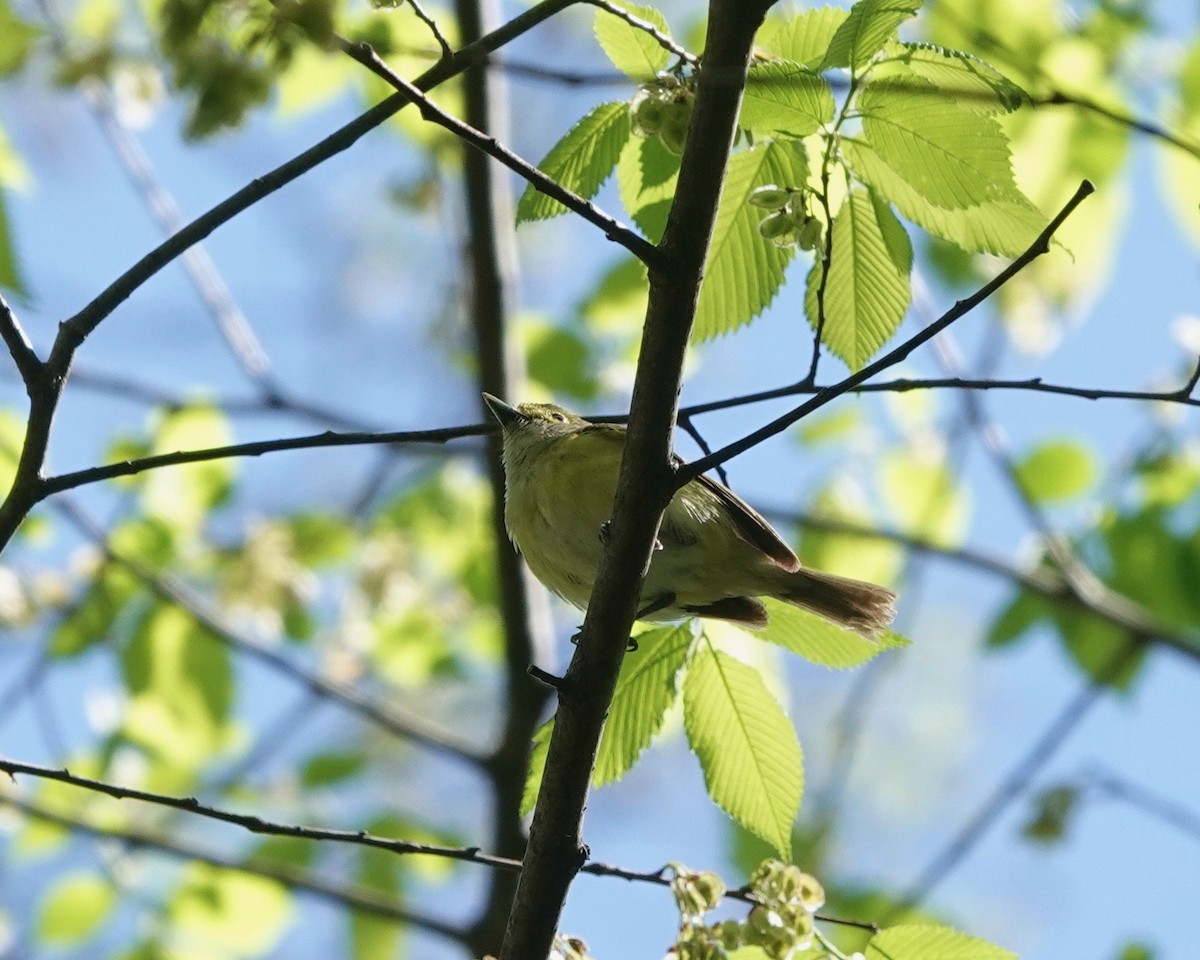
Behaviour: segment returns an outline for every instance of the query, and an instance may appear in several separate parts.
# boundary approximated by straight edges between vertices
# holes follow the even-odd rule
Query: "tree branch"
[[[704,63],[699,72],[695,107],[681,164],[678,185],[657,257],[650,267],[649,300],[609,535],[576,650],[559,690],[559,705],[525,861],[499,960],[526,960],[547,956],[570,885],[588,856],[582,838],[582,819],[601,730],[611,698],[662,513],[673,493],[670,460],[670,436],[675,420],[683,364],[726,165],[735,130],[753,38],[770,4],[767,0],[711,0]]]
[[[425,120],[442,127],[483,153],[495,159],[517,173],[539,191],[562,204],[586,221],[603,230],[606,238],[617,243],[649,266],[659,254],[658,249],[638,233],[624,225],[591,202],[565,187],[501,144],[496,137],[460,120],[442,109],[415,86],[396,74],[367,43],[347,44],[341,47],[351,56],[371,69],[413,102]]]
[[[1079,204],[1095,190],[1091,182],[1085,180],[1070,199],[1025,252],[994,278],[966,299],[959,301],[938,319],[897,347],[838,383],[826,388],[806,402],[761,428],[707,456],[686,465],[676,471],[675,490],[680,488],[706,471],[746,451],[783,431],[792,424],[886,369],[903,361],[917,348],[927,342],[984,301],[1009,280],[1049,249],[1049,241],[1060,226]]]
[[[463,941],[462,931],[455,925],[397,905],[393,900],[372,891],[338,885],[301,870],[252,858],[244,860],[216,855],[193,844],[137,828],[119,828],[103,826],[65,815],[36,804],[12,796],[0,789],[0,805],[6,805],[29,817],[98,839],[108,840],[159,853],[178,859],[207,864],[214,867],[271,879],[294,891],[300,891],[360,912],[407,924],[459,943]]]
[[[27,389],[40,378],[43,366],[16,316],[2,294],[0,294],[0,336],[3,340]]]
[[[397,92],[312,147],[244,187],[178,231],[127,270],[79,312],[62,323],[47,361],[27,383],[30,401],[26,435],[11,488],[0,507],[0,551],[6,546],[31,508],[43,498],[42,475],[55,413],[77,349],[104,319],[142,285],[183,252],[246,209],[354,143],[411,102],[408,95]],[[490,53],[580,0],[543,0],[486,37],[431,67],[413,85],[424,92],[484,60]],[[11,338],[14,327],[4,335]]]

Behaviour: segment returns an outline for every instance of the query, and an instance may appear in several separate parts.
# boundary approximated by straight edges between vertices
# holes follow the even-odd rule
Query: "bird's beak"
[[[525,416],[516,408],[494,396],[485,392],[482,395],[485,402],[491,412],[504,430],[525,420]]]

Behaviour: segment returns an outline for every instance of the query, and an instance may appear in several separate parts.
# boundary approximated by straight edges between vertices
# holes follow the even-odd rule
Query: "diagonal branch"
[[[42,362],[36,354],[24,330],[4,297],[0,293],[0,335],[13,359],[19,373],[27,388],[39,379],[42,373]]]
[[[972,295],[960,301],[935,321],[888,353],[837,383],[824,389],[814,397],[761,428],[707,456],[686,465],[676,471],[675,489],[680,488],[706,471],[750,449],[840,396],[851,391],[875,375],[903,361],[915,350],[975,308],[1037,258],[1048,252],[1050,239],[1075,208],[1096,189],[1091,182],[1085,179],[1072,197],[1022,255]]]
[[[501,144],[495,137],[481,131],[440,108],[416,86],[398,75],[365,43],[355,44],[345,43],[341,48],[379,75],[414,103],[424,119],[445,129],[520,175],[537,190],[562,204],[588,222],[602,229],[607,239],[616,242],[649,266],[659,255],[658,249],[638,233],[624,225],[591,202],[565,187]]]
[[[240,859],[214,854],[194,844],[134,827],[122,828],[101,825],[66,815],[0,791],[0,804],[13,808],[26,816],[77,833],[163,854],[173,858],[207,864],[216,868],[245,873],[273,880],[292,890],[310,894],[356,911],[407,924],[456,942],[461,942],[464,936],[458,926],[399,905],[393,899],[370,890],[343,886],[296,868],[259,859]]]

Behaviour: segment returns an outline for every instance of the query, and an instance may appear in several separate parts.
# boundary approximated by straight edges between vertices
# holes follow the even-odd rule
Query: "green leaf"
[[[589,345],[576,332],[532,318],[523,318],[518,330],[524,342],[530,379],[555,394],[566,395],[585,400],[593,400],[601,390]]]
[[[0,286],[23,296],[28,296],[28,289],[22,275],[15,240],[12,233],[8,215],[5,192],[0,189]],[[0,185],[4,178],[0,175]],[[1,152],[4,144],[0,144]]]
[[[341,782],[358,774],[365,764],[366,759],[363,753],[351,753],[339,751],[325,751],[316,754],[307,760],[300,771],[300,783],[306,787],[319,787]]]
[[[552,717],[533,735],[528,771],[522,795],[520,810],[522,816],[530,815],[535,807],[540,788],[554,722]]]
[[[787,860],[790,856],[792,825],[799,810],[803,788],[802,752],[791,723],[755,670],[704,642],[689,663],[683,687],[684,721],[689,742],[700,761],[708,792],[715,802],[739,823],[768,842]]]
[[[828,84],[820,75],[797,63],[776,61],[752,66],[749,72],[739,124],[756,134],[802,137],[815,132],[823,125],[831,121],[835,111],[834,99]]]
[[[168,908],[171,919],[185,932],[203,941],[208,947],[226,951],[238,957],[249,957],[268,952],[282,935],[291,911],[291,897],[286,888],[275,880],[235,870],[223,869],[200,863],[192,863],[186,868],[183,880]]]
[[[648,80],[666,67],[670,60],[670,53],[649,33],[602,9],[598,9],[595,14],[594,33],[603,50],[615,66],[627,75],[638,80]],[[618,5],[634,17],[653,26],[662,34],[669,35],[669,28],[661,12],[652,7],[623,2]]]
[[[233,473],[232,463],[228,458],[158,468],[149,473],[142,495],[143,503],[147,514],[184,533],[194,534],[199,530],[211,509],[223,501],[229,492]],[[223,446],[232,443],[232,434],[224,414],[216,406],[197,404],[164,413],[157,426],[151,451],[153,455]]]
[[[1078,442],[1067,440],[1058,440],[1042,444],[1017,465],[1017,475],[1023,489],[1030,498],[1039,503],[1068,500],[1081,495],[1094,485],[1097,471],[1095,463],[1089,451]]]
[[[602,734],[592,780],[595,787],[621,779],[634,764],[660,729],[666,712],[674,704],[676,693],[676,676],[685,663],[692,638],[690,625],[653,629],[637,636],[638,649],[625,656]]]
[[[326,566],[348,558],[356,543],[356,536],[352,523],[346,517],[331,513],[306,513],[287,518],[286,523],[291,535],[293,556],[299,562],[310,567]]]
[[[868,191],[855,190],[834,218],[831,256],[824,296],[825,316],[822,341],[853,370],[861,368],[895,332],[907,311],[911,297],[909,274],[912,262],[911,244],[902,226],[885,204]],[[806,311],[811,325],[816,329],[818,321],[818,293],[823,263],[818,259],[809,274],[806,295]]]
[[[49,946],[70,947],[89,939],[107,919],[116,901],[116,894],[111,884],[95,874],[87,871],[76,871],[67,874],[56,882],[40,905],[36,925],[38,939]]]
[[[180,608],[159,603],[143,615],[121,657],[130,698],[125,717],[124,735],[164,760],[180,768],[195,768],[210,760],[214,752],[224,748],[230,733],[228,725],[233,701],[233,676],[228,651]]]
[[[1001,647],[1009,645],[1019,639],[1039,623],[1050,619],[1051,611],[1045,599],[1038,595],[1025,591],[1020,591],[1009,604],[996,617],[989,629],[984,643],[989,647]]]
[[[934,85],[913,76],[901,82],[895,77],[868,84],[858,100],[865,138],[881,158],[928,201],[940,207],[963,208],[993,202],[1022,203],[1025,199],[1014,182],[1008,139],[994,118],[965,110],[938,93]],[[923,88],[930,96],[918,95]]]
[[[566,188],[587,199],[594,197],[613,169],[630,134],[628,104],[623,101],[603,103],[595,107],[568,131],[550,151],[539,165],[540,170]],[[568,208],[537,190],[529,183],[520,199],[516,213],[518,223],[551,218],[568,212]]]
[[[0,0],[0,77],[8,76],[20,69],[30,54],[33,43],[41,34],[40,29],[16,15],[9,0]]]
[[[774,298],[783,282],[785,268],[794,253],[793,248],[778,248],[758,235],[758,226],[764,212],[746,202],[755,188],[766,185],[799,186],[808,181],[807,157],[799,144],[775,141],[733,155],[729,163],[715,224],[695,320],[695,337],[705,339],[734,330],[756,317]]]
[[[875,67],[872,76],[878,78],[894,74],[890,68],[896,67],[932,83],[937,90],[928,94],[950,98],[958,105],[969,111],[987,114],[1012,112],[1029,100],[1027,93],[986,62],[968,53],[926,43],[904,43],[889,51],[889,63]]]
[[[965,490],[940,458],[929,456],[918,450],[903,449],[893,452],[884,459],[880,475],[881,491],[885,502],[902,532],[944,547],[952,547],[959,543],[964,535],[969,517],[969,502]]]
[[[967,207],[949,208],[936,205],[924,196],[881,158],[868,143],[845,141],[842,147],[842,154],[855,176],[897,207],[901,214],[928,232],[969,251],[1016,257],[1028,248],[1048,222],[1027,199],[994,201]]]
[[[840,8],[827,6],[805,10],[792,17],[771,17],[760,31],[755,44],[783,59],[815,68],[822,62],[833,38],[848,16],[848,11]]]
[[[835,67],[861,67],[880,51],[888,40],[892,38],[901,23],[915,15],[923,0],[859,0],[850,10],[848,16],[835,33],[819,69],[823,71]]]
[[[769,612],[770,621],[767,627],[757,632],[756,636],[796,653],[814,663],[838,669],[844,669],[859,666],[885,651],[909,645],[909,640],[894,632],[888,631],[875,641],[868,640],[853,632],[839,627],[814,614],[777,600],[766,598],[764,602]]]
[[[887,928],[874,935],[868,944],[865,953],[868,960],[1017,960],[1016,955],[986,941],[966,935],[947,927],[933,924],[907,924]]]
[[[106,564],[99,570],[81,598],[57,624],[51,636],[49,650],[50,656],[66,658],[75,656],[108,638],[110,630],[127,603],[138,591],[138,584],[126,570],[111,564]]]
[[[1022,835],[1027,839],[1039,844],[1051,844],[1061,840],[1069,826],[1070,821],[1077,810],[1080,797],[1079,788],[1071,785],[1061,785],[1041,790],[1033,800],[1034,808],[1032,815],[1022,828]]]
[[[624,146],[617,164],[617,181],[623,205],[638,226],[652,242],[657,242],[661,237],[675,192],[681,158],[666,149],[658,137],[631,137]]]

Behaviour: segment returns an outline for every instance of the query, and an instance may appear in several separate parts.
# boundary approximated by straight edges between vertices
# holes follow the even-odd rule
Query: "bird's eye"
[[[555,421],[566,423],[567,419],[566,415],[560,412],[555,412],[552,416]]]

